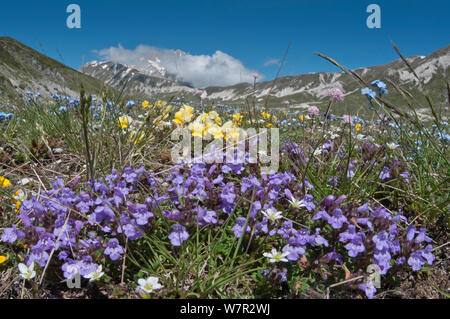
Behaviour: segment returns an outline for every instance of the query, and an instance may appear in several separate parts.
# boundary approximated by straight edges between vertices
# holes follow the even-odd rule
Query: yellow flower
[[[167,106],[163,113],[163,114],[167,114],[170,113],[173,108],[173,105],[168,105],[170,106]]]
[[[218,113],[214,111],[210,111],[212,112],[208,112],[210,113],[208,114],[210,119],[216,123],[216,124],[221,125],[222,123],[221,119]]]
[[[302,115],[300,115],[299,118],[303,123],[304,120],[304,116]]]
[[[15,209],[15,213],[18,214],[20,213],[20,208],[22,204],[22,202],[26,200],[27,199],[27,195],[25,191],[20,189],[13,193],[12,196],[12,200],[16,207]]]
[[[0,175],[0,188],[3,188],[1,187],[5,188],[10,186],[11,184],[9,180],[4,177],[1,177]]]
[[[134,140],[134,144],[136,145],[142,141],[145,135],[143,132],[137,137],[136,134],[137,136],[137,131],[135,130],[131,132],[130,137],[130,142]]]
[[[240,126],[242,121],[243,117],[240,113],[236,113],[235,115],[234,113],[233,119],[234,125],[239,126]]]
[[[127,128],[131,123],[133,121],[131,117],[129,116],[123,116],[119,117],[119,124],[121,127],[122,128]]]
[[[199,122],[193,122],[195,123],[191,123],[190,128],[192,131],[192,136],[202,137],[203,136],[203,132],[205,128],[203,124]]]
[[[175,117],[173,121],[178,124],[189,123],[192,119],[194,111],[192,107],[185,105],[175,114]]]
[[[147,108],[149,106],[149,102],[145,100],[142,104],[143,109],[144,108]]]
[[[266,119],[270,119],[271,115],[271,114],[264,112],[261,113],[263,118]]]
[[[216,125],[209,128],[208,133],[212,135],[214,139],[224,138],[224,136],[222,128]]]
[[[355,131],[360,131],[360,130],[362,126],[361,124],[356,124],[355,129],[357,130]]]
[[[272,123],[268,123],[267,122],[266,127],[271,127],[274,125]]]
[[[0,264],[4,263],[7,259],[5,256],[0,256]]]

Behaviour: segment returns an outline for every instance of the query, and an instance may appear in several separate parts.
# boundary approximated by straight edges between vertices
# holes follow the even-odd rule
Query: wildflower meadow
[[[437,109],[429,99],[429,115],[425,120],[415,112],[414,99],[406,94],[403,106],[389,103],[389,91],[402,89],[381,79],[356,78],[367,101],[350,114],[340,112],[347,93],[336,87],[329,90],[329,101],[326,108],[313,106],[294,110],[288,100],[277,107],[268,107],[254,100],[246,105],[225,105],[209,100],[206,92],[200,91],[192,102],[179,95],[163,101],[156,96],[143,100],[133,100],[107,91],[86,93],[81,85],[79,97],[55,95],[46,100],[37,92],[28,91],[24,104],[2,107],[0,115],[0,297],[5,298],[29,298],[70,297],[81,290],[86,296],[116,298],[381,298],[448,297],[449,292],[442,288],[448,281],[449,142],[448,107]]]

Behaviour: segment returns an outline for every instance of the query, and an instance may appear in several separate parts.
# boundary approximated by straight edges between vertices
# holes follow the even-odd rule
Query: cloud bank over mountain
[[[241,61],[219,50],[211,55],[194,55],[178,50],[164,49],[146,45],[139,45],[133,50],[126,49],[119,44],[117,47],[112,47],[100,50],[95,52],[104,60],[116,63],[126,64],[144,72],[150,69],[155,70],[156,68],[163,77],[169,74],[174,75],[177,80],[189,83],[195,87],[220,86],[227,86],[243,82],[253,82],[253,74],[256,70],[251,70],[245,67]]]

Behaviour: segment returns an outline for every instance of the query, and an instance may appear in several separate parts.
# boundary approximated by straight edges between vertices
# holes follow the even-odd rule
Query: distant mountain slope
[[[179,83],[175,81],[168,79],[166,73],[162,71],[162,73],[146,71],[140,71],[135,68],[136,67],[124,65],[119,63],[93,61],[80,68],[79,71],[96,78],[118,89],[125,87],[126,92],[132,95],[152,95],[159,94],[182,93],[194,93],[196,90],[183,83]],[[159,76],[149,75],[157,73]]]
[[[38,52],[14,39],[7,37],[0,37],[0,103],[20,103],[23,99],[27,91],[39,92],[44,96],[49,96],[54,93],[75,97],[79,95],[80,82],[84,85],[86,92],[93,93],[99,93],[104,85],[102,81],[72,69]]]
[[[356,104],[367,103],[365,97],[361,96],[359,82],[349,75],[342,72],[326,73],[321,72],[294,76],[281,77],[276,82],[270,81],[257,83],[255,91],[253,85],[243,83],[225,88],[206,88],[210,99],[222,99],[228,101],[238,101],[252,94],[261,99],[271,92],[271,100],[277,103],[283,100],[288,100],[293,104],[304,103],[322,105],[327,99],[327,93],[330,88],[336,87],[345,92],[347,101]],[[408,61],[425,84],[425,90],[430,93],[437,105],[447,103],[446,90],[446,83],[450,78],[450,45],[425,57],[419,56],[407,57]],[[368,82],[378,79],[385,81],[389,79],[413,93],[418,93],[418,81],[408,69],[402,60],[397,60],[384,65],[357,69],[355,72]],[[400,97],[391,86],[387,83],[390,90],[389,101],[400,102]]]
[[[187,84],[172,80],[173,76],[169,74],[155,62],[141,72],[132,66],[109,62],[92,62],[85,65],[78,71],[70,68],[9,37],[0,37],[0,104],[9,102],[16,103],[22,101],[27,91],[39,91],[43,96],[55,93],[77,97],[81,81],[89,93],[99,93],[104,85],[124,92],[134,99],[145,98],[157,98],[182,97],[188,101],[199,101],[196,90]],[[246,98],[254,94],[261,104],[270,91],[269,106],[281,106],[283,101],[289,100],[291,107],[304,107],[308,105],[316,105],[324,109],[328,100],[327,93],[330,88],[340,88],[346,95],[346,101],[333,111],[338,113],[367,106],[367,99],[360,94],[360,83],[351,76],[340,72],[322,72],[291,76],[286,76],[273,81],[257,83],[255,88],[250,83],[241,83],[226,87],[207,87],[208,100],[233,105],[241,105],[245,103]],[[424,82],[424,88],[431,96],[436,107],[448,105],[446,86],[446,82],[450,80],[450,45],[427,56],[413,56],[406,58]],[[392,80],[418,97],[418,108],[427,106],[418,91],[418,82],[401,60],[397,60],[384,65],[361,68],[354,71],[360,75],[368,82],[378,79],[385,81]],[[399,94],[387,82],[390,93],[387,100],[404,106]]]
[[[235,104],[245,103],[245,98],[254,94],[261,102],[270,91],[271,96],[270,105],[278,105],[285,100],[289,100],[291,105],[311,104],[321,106],[326,104],[328,90],[335,87],[339,88],[346,93],[346,104],[361,105],[367,104],[365,97],[360,94],[360,84],[353,77],[342,72],[335,72],[327,73],[321,72],[291,76],[285,76],[273,81],[257,83],[255,91],[252,84],[242,83],[226,87],[206,87],[209,99],[214,101]],[[81,70],[87,74],[100,79],[117,88],[121,88],[128,80],[127,92],[136,94],[140,93],[148,95],[158,94],[160,96],[175,94],[190,95],[195,91],[188,86],[159,77],[151,77],[134,68],[110,62],[96,62],[85,65]],[[412,56],[407,58],[409,62],[423,80],[425,84],[425,90],[430,93],[437,106],[447,103],[445,86],[450,77],[450,45],[427,56]],[[401,59],[384,65],[362,68],[354,70],[369,82],[378,79],[385,81],[389,79],[413,93],[417,93],[418,82]],[[389,100],[395,103],[401,103],[400,96],[388,83],[390,91]],[[418,101],[422,103],[423,99]]]

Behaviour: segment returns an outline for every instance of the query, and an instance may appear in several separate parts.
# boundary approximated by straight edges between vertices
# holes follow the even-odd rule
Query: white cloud
[[[273,65],[278,65],[280,61],[279,59],[275,58],[271,58],[267,60],[266,61],[264,64],[265,67]]]
[[[133,66],[139,70],[144,70],[150,66],[149,60],[156,61],[163,68],[162,72],[166,71],[167,73],[175,75],[178,80],[187,82],[196,87],[219,86],[226,86],[235,84],[241,82],[253,82],[253,78],[252,74],[256,72],[245,67],[241,61],[219,50],[212,55],[193,55],[177,50],[164,49],[145,45],[139,45],[136,49],[132,50],[125,49],[119,43],[118,47],[112,47],[95,52],[104,60]]]

